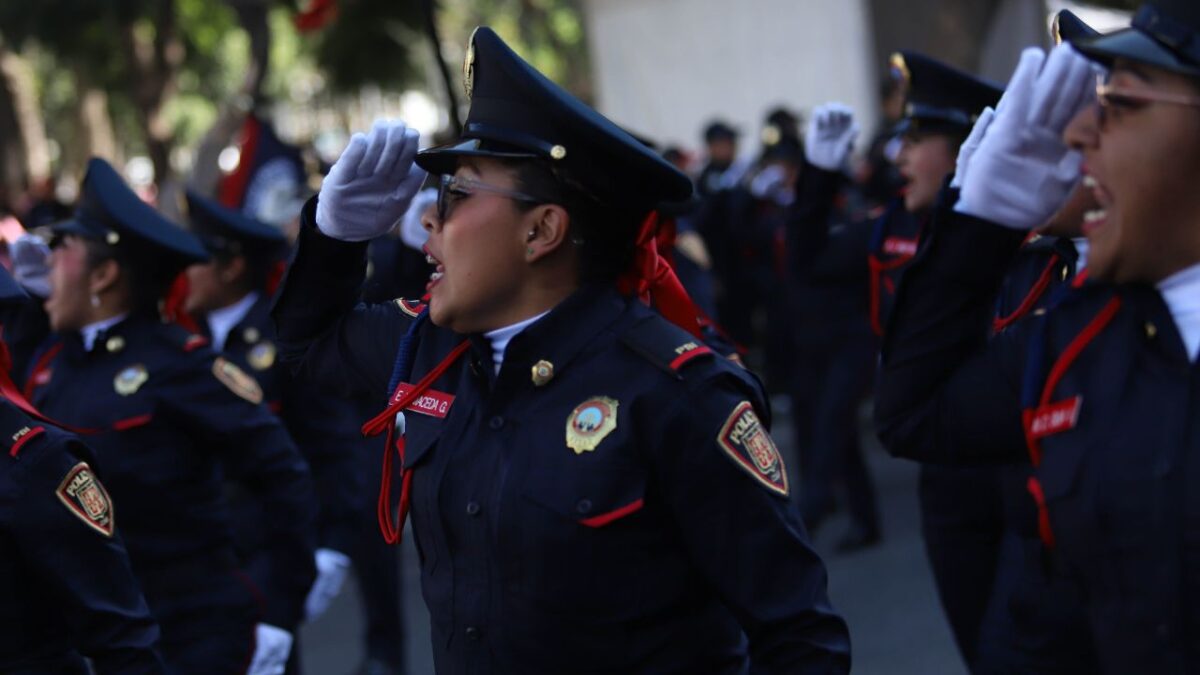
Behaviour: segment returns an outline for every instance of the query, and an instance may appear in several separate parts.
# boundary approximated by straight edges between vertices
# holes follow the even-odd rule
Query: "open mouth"
[[[1111,204],[1111,199],[1108,193],[1094,176],[1085,174],[1083,178],[1084,187],[1091,190],[1098,207],[1084,213],[1082,227],[1083,233],[1087,235],[1103,226],[1107,222],[1108,214],[1108,208]]]
[[[443,277],[445,272],[445,267],[429,250],[426,246],[424,250],[426,257],[426,262],[434,268],[430,275],[426,288],[427,291],[431,290]]]

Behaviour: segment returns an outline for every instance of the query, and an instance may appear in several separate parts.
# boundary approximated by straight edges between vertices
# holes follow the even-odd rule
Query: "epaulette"
[[[701,341],[660,316],[655,315],[646,317],[630,326],[621,337],[622,342],[633,351],[649,361],[657,367],[678,379],[682,379],[681,371],[686,366],[699,360],[709,360],[716,357],[715,353]]]
[[[411,317],[416,318],[426,308],[427,304],[417,300],[413,300],[402,298],[397,298],[395,302],[402,312]]]
[[[0,404],[0,445],[9,457],[18,458],[22,450],[32,440],[45,434],[47,430],[45,426],[37,420],[31,418],[6,401]]]

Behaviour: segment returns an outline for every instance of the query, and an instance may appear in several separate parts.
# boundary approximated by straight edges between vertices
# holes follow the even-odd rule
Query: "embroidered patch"
[[[112,503],[107,492],[95,477],[86,462],[80,462],[74,466],[60,484],[56,493],[61,502],[77,517],[90,527],[107,537],[112,537],[115,526],[115,519]]]
[[[430,389],[427,389],[421,396],[408,405],[407,410],[438,418],[445,418],[455,398],[453,395]],[[413,385],[408,383],[400,383],[390,402],[395,403],[412,390]]]
[[[263,392],[257,381],[233,364],[222,357],[217,357],[213,363],[213,373],[216,378],[236,395],[254,404],[260,403],[263,398]]]
[[[748,473],[775,493],[786,497],[789,493],[788,477],[783,461],[774,442],[767,431],[762,425],[749,402],[742,401],[733,411],[722,427],[717,438],[718,444],[726,454]]]
[[[596,396],[578,405],[568,417],[566,428],[566,443],[577,455],[594,450],[617,426],[617,412],[619,404],[616,400],[602,396]]]
[[[1029,433],[1031,438],[1039,439],[1075,428],[1078,421],[1078,416],[1081,409],[1082,397],[1078,396],[1072,398],[1042,406],[1036,409],[1029,423]]]
[[[277,354],[277,350],[273,343],[268,341],[264,341],[253,346],[250,350],[247,357],[248,363],[254,370],[261,371],[267,370],[273,366],[275,362]]]
[[[117,393],[122,396],[128,396],[137,392],[145,383],[148,379],[148,372],[145,366],[141,364],[135,364],[124,369],[119,372],[114,379],[114,388]]]
[[[424,310],[426,305],[418,301],[413,301],[401,298],[395,301],[398,307],[408,316],[415,318]]]

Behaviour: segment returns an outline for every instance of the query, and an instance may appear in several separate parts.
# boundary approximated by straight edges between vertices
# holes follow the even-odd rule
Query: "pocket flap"
[[[639,511],[644,505],[647,478],[643,470],[632,466],[606,465],[600,466],[546,468],[534,471],[530,481],[523,491],[526,498],[567,518],[589,527],[602,527],[630,516]]]

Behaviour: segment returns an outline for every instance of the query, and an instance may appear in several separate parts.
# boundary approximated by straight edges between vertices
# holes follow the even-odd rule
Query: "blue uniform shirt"
[[[828,605],[825,572],[787,495],[786,473],[765,426],[768,422],[759,387],[737,366],[711,352],[644,306],[604,287],[583,288],[510,342],[499,375],[495,374],[487,340],[423,325],[412,379],[425,375],[465,338],[470,350],[435,382],[431,392],[407,411],[406,464],[413,474],[411,519],[421,561],[423,593],[431,612],[435,660],[440,673],[563,673],[585,668],[594,673],[743,672],[843,673],[850,667],[847,627]],[[386,391],[398,344],[413,320],[411,306],[400,303],[353,308],[365,263],[365,246],[325,238],[312,225],[309,203],[300,248],[275,311],[283,358],[294,361],[300,374],[342,391]],[[552,377],[536,382],[532,372],[539,363],[553,365]]]
[[[125,511],[113,504],[90,459],[90,453],[78,439],[46,423],[32,419],[6,400],[0,402],[0,521],[0,629],[0,672],[12,675],[83,674],[89,672],[81,657],[89,657],[97,675],[126,674],[155,674],[165,672],[156,650],[159,632],[134,577],[117,525]]]

